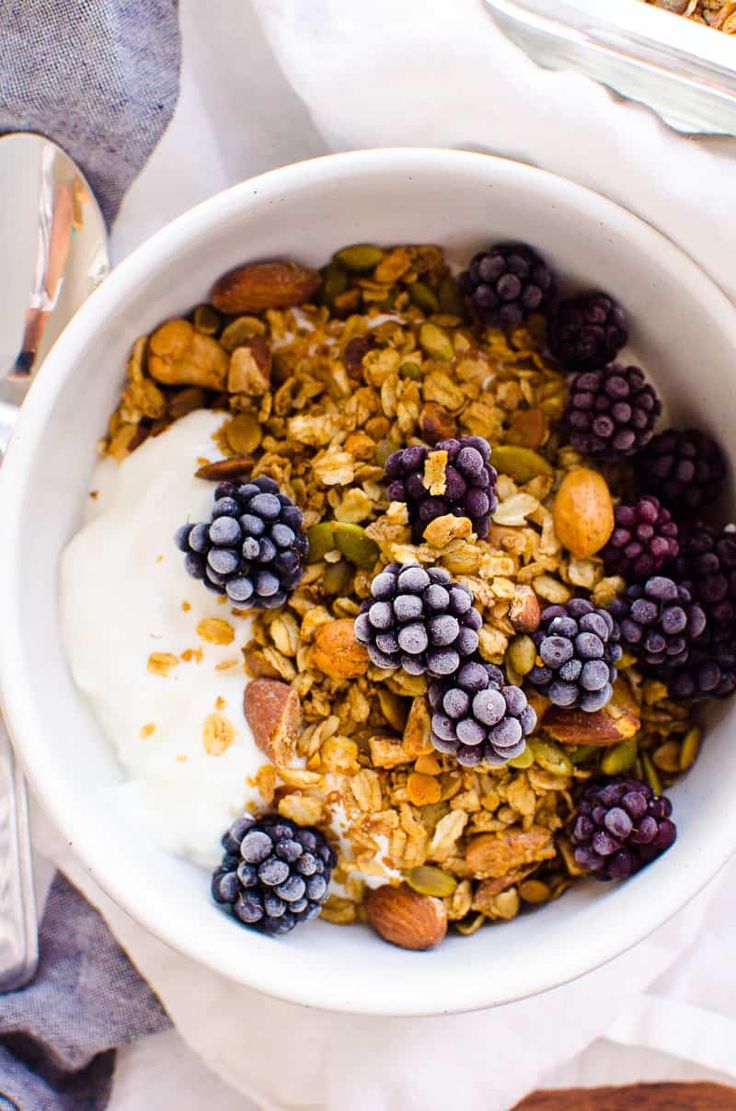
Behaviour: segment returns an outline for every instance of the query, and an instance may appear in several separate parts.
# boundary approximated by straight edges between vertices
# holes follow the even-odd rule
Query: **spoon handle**
[[[0,991],[12,991],[24,985],[35,973],[38,960],[37,922],[31,857],[26,788],[4,724],[0,719]]]

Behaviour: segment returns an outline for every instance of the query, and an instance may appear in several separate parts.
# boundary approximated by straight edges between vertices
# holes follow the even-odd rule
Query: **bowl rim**
[[[610,961],[646,937],[696,895],[736,851],[736,812],[723,818],[726,837],[699,847],[696,883],[690,869],[677,870],[656,900],[642,900],[639,889],[623,887],[617,893],[617,930],[587,935],[585,947],[567,946],[551,961],[527,961],[520,969],[513,988],[490,994],[482,976],[440,977],[437,989],[428,987],[416,1001],[394,996],[386,1003],[365,977],[346,1000],[342,984],[310,978],[308,971],[298,981],[278,973],[278,962],[256,960],[234,972],[223,949],[207,938],[177,927],[171,916],[161,914],[156,900],[146,901],[144,885],[131,883],[125,869],[114,869],[94,834],[100,816],[77,799],[74,807],[44,774],[43,759],[47,742],[32,713],[34,678],[23,669],[20,633],[24,602],[13,588],[20,557],[18,534],[24,508],[24,476],[39,446],[46,424],[78,354],[90,337],[105,328],[109,312],[144,275],[155,274],[162,258],[198,239],[229,214],[238,212],[252,196],[275,200],[293,185],[317,184],[364,172],[400,175],[420,170],[475,175],[492,170],[495,180],[511,181],[549,206],[576,204],[587,216],[632,239],[672,271],[698,302],[704,302],[736,350],[736,310],[723,292],[679,247],[638,217],[591,190],[542,169],[485,153],[422,147],[397,147],[339,153],[285,166],[247,180],[205,200],[158,231],[122,261],[82,307],[54,345],[30,391],[0,474],[6,533],[0,552],[0,691],[6,722],[25,770],[39,800],[101,889],[120,907],[167,946],[228,979],[286,1001],[351,1013],[400,1016],[440,1014],[468,1011],[520,1000],[564,984]]]

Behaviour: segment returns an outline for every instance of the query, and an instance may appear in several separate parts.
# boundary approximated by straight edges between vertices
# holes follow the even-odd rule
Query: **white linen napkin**
[[[117,259],[157,227],[199,199],[264,168],[333,149],[386,145],[444,145],[485,149],[545,166],[614,198],[674,238],[736,298],[736,222],[731,218],[736,190],[735,145],[727,139],[690,140],[674,134],[646,109],[624,103],[584,78],[540,71],[498,34],[478,0],[253,0],[271,51],[246,0],[182,0],[183,68],[180,102],[172,126],[124,203],[112,237]],[[348,1019],[281,1003],[234,986],[165,948],[113,905],[74,860],[59,837],[36,817],[36,843],[101,908],[117,937],[160,996],[183,1037],[218,1073],[265,1108],[433,1111],[456,1105],[466,1111],[505,1109],[597,1038],[656,1049],[694,1062],[697,1070],[716,1070],[735,1077],[736,1003],[724,972],[733,965],[736,864],[653,937],[601,970],[552,993],[494,1011],[432,1019]]]

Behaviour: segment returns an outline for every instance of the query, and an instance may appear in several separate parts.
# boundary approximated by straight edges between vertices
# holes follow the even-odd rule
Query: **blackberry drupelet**
[[[442,677],[455,674],[464,659],[475,653],[479,643],[478,632],[482,623],[481,615],[473,606],[473,597],[466,588],[454,583],[446,570],[434,567],[426,570],[418,565],[392,563],[373,579],[370,598],[365,601],[355,623],[356,639],[367,647],[372,663],[384,669],[402,669],[413,676],[428,673],[430,677]]]
[[[669,693],[674,698],[691,701],[697,701],[707,698],[724,698],[733,694],[736,689],[736,640],[733,635],[729,639],[716,642],[711,640],[707,627],[704,636],[691,650],[685,664],[674,668],[665,676]]]
[[[460,438],[441,441],[431,449],[420,445],[407,447],[391,454],[384,465],[390,499],[407,503],[415,543],[419,542],[427,525],[436,518],[448,514],[469,518],[479,539],[487,539],[490,519],[498,504],[496,493],[497,472],[490,462],[491,450],[487,442],[480,437],[466,436]],[[446,452],[445,490],[438,494],[431,493],[429,487],[433,483],[424,484],[425,467],[437,452]]]
[[[585,455],[607,461],[613,461],[623,456],[630,456],[642,450],[653,436],[654,428],[662,407],[654,388],[646,380],[643,372],[639,367],[614,364],[602,368],[574,375],[570,382],[565,411],[571,445]]]
[[[297,925],[316,916],[325,900],[336,857],[323,835],[315,829],[300,826],[277,815],[267,815],[257,819],[248,815],[235,820],[222,839],[224,853],[221,865],[215,870],[212,880],[212,894],[215,901],[229,906],[233,915],[242,923],[260,932],[272,935],[287,934]]]
[[[641,459],[642,484],[647,491],[658,497],[660,501],[674,510],[691,512],[714,501],[722,491],[726,476],[726,461],[719,446],[709,435],[693,429],[682,431],[671,429],[659,434],[652,439]]]
[[[632,584],[625,593],[611,604],[609,611],[619,625],[622,645],[632,652],[648,670],[685,664],[692,646],[702,637],[706,627],[706,616],[701,606],[693,601],[690,591],[684,586],[676,584],[670,577],[653,576],[641,584]]]
[[[590,292],[562,301],[551,316],[547,328],[547,339],[550,352],[564,370],[574,372],[594,370],[605,366],[613,361],[628,340],[623,310],[609,295],[599,292]]]
[[[520,243],[505,243],[476,254],[458,280],[459,291],[468,304],[472,313],[482,324],[512,327],[519,325],[534,312],[543,312],[549,308],[555,293],[555,281],[552,272],[542,258],[530,246]]]
[[[577,597],[566,604],[549,606],[542,612],[540,628],[533,636],[541,663],[533,668],[527,677],[531,685],[557,706],[581,709],[586,712],[594,712],[604,707],[613,696],[612,686],[617,677],[615,664],[622,654],[618,641],[618,631],[609,613]]]
[[[524,751],[526,736],[533,732],[537,720],[535,712],[521,688],[507,684],[503,673],[499,667],[474,659],[462,664],[457,674],[445,680],[434,680],[429,687],[429,700],[432,711],[431,724],[432,743],[438,751],[453,755],[462,766],[473,767],[482,763],[500,766]]]
[[[697,602],[702,606],[707,618],[709,635],[715,643],[733,638],[736,630],[736,532],[731,525],[719,532],[705,524],[684,529],[679,556],[674,565],[672,576],[676,581],[685,585]]]
[[[614,531],[608,543],[600,553],[608,574],[621,576],[630,582],[646,579],[677,558],[679,550],[679,529],[668,511],[651,495],[645,495],[633,505],[621,505],[616,509]]]
[[[576,862],[599,880],[606,881],[628,878],[667,850],[676,840],[676,825],[671,821],[672,805],[667,796],[656,796],[649,785],[638,780],[615,779],[602,783],[594,783],[586,789],[577,806],[571,837]]]
[[[262,608],[273,608],[283,605],[289,593],[300,581],[308,545],[303,528],[303,514],[272,478],[262,476],[244,484],[224,482],[217,486],[210,521],[180,527],[175,538],[177,545],[186,554],[185,567],[192,577],[202,580],[209,589],[227,596],[234,605]]]

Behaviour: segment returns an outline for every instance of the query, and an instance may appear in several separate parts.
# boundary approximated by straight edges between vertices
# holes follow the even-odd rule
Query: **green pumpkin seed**
[[[416,867],[403,874],[409,886],[419,894],[442,898],[452,896],[457,886],[457,880],[439,868],[427,865]]]
[[[446,276],[440,283],[438,292],[440,307],[443,313],[458,316],[462,316],[464,312],[464,307],[455,280],[450,276]]]
[[[419,335],[419,341],[422,348],[430,357],[445,360],[451,360],[454,356],[454,349],[448,334],[441,328],[430,322],[426,322],[421,325]]]
[[[652,759],[655,766],[660,770],[667,774],[676,774],[680,769],[680,744],[676,741],[672,740],[664,743],[655,750],[652,755]]]
[[[551,896],[551,889],[547,884],[540,880],[530,879],[519,884],[518,889],[519,894],[524,901],[533,904],[539,904],[548,901]]]
[[[429,286],[422,282],[418,281],[408,286],[408,291],[412,302],[426,313],[431,314],[438,312],[440,307],[439,301],[435,293]]]
[[[560,776],[573,774],[573,765],[569,758],[558,745],[552,742],[533,739],[527,742],[527,746],[531,749],[535,763],[550,774]]]
[[[360,525],[344,522],[339,522],[334,525],[334,541],[337,549],[358,568],[371,569],[377,561],[380,553],[379,547],[367,534],[365,529]]]
[[[698,754],[702,736],[702,730],[696,726],[689,729],[683,740],[680,753],[680,771],[687,771],[693,764]]]
[[[507,444],[494,447],[492,454],[492,464],[500,474],[508,474],[518,482],[523,484],[540,475],[552,476],[555,470],[544,457],[532,449]]]
[[[411,362],[407,362],[401,365],[399,373],[401,378],[417,381],[422,381],[422,372],[420,367],[418,364]]]
[[[601,762],[601,770],[604,774],[613,776],[621,774],[634,766],[637,756],[637,742],[635,738],[629,738],[610,748],[604,753]]]
[[[408,702],[385,687],[379,687],[378,692],[379,705],[384,716],[391,726],[399,733],[403,733],[408,715]]]
[[[307,530],[307,536],[309,547],[307,561],[311,563],[317,562],[324,558],[326,553],[335,549],[334,527],[332,522],[320,522]]]
[[[231,352],[240,346],[244,345],[256,336],[264,335],[266,330],[263,321],[254,316],[239,316],[233,320],[225,327],[219,340],[220,344],[226,351]]]
[[[568,749],[568,755],[573,765],[579,765],[586,762],[600,752],[599,746],[590,745],[578,745]]]
[[[507,650],[507,657],[515,671],[522,676],[526,676],[535,666],[536,656],[536,647],[532,638],[526,634],[515,638],[510,644]]]
[[[224,432],[227,443],[236,454],[249,454],[255,451],[261,443],[262,437],[262,429],[255,414],[250,412],[243,412],[235,417],[225,425]]]
[[[353,575],[354,569],[352,565],[346,560],[340,560],[335,563],[327,563],[323,577],[323,588],[326,594],[331,595],[341,595],[345,593]]]
[[[329,307],[333,307],[337,298],[347,290],[349,280],[348,275],[342,267],[331,263],[322,272],[322,284],[319,295],[320,303]]]
[[[464,936],[469,936],[475,933],[483,924],[485,919],[483,914],[478,914],[472,917],[467,917],[457,923],[455,927],[460,934]]]
[[[388,458],[397,448],[389,440],[382,440],[377,442],[374,458],[376,465],[383,466]]]
[[[219,313],[211,306],[207,304],[201,304],[195,309],[193,321],[195,329],[199,332],[208,335],[216,335],[222,323],[222,319]]]
[[[526,746],[518,756],[514,757],[508,761],[508,766],[513,768],[522,770],[531,767],[534,762],[534,755],[528,741]]]
[[[448,802],[438,802],[440,803],[429,804],[420,808],[419,814],[422,824],[429,833],[433,833],[438,822],[451,810]]]
[[[373,270],[383,260],[384,254],[383,249],[371,244],[357,244],[342,249],[334,255],[334,260],[351,272],[364,272]]]
[[[644,778],[656,795],[662,794],[662,785],[661,780],[648,754],[643,752],[641,757],[644,774]]]

